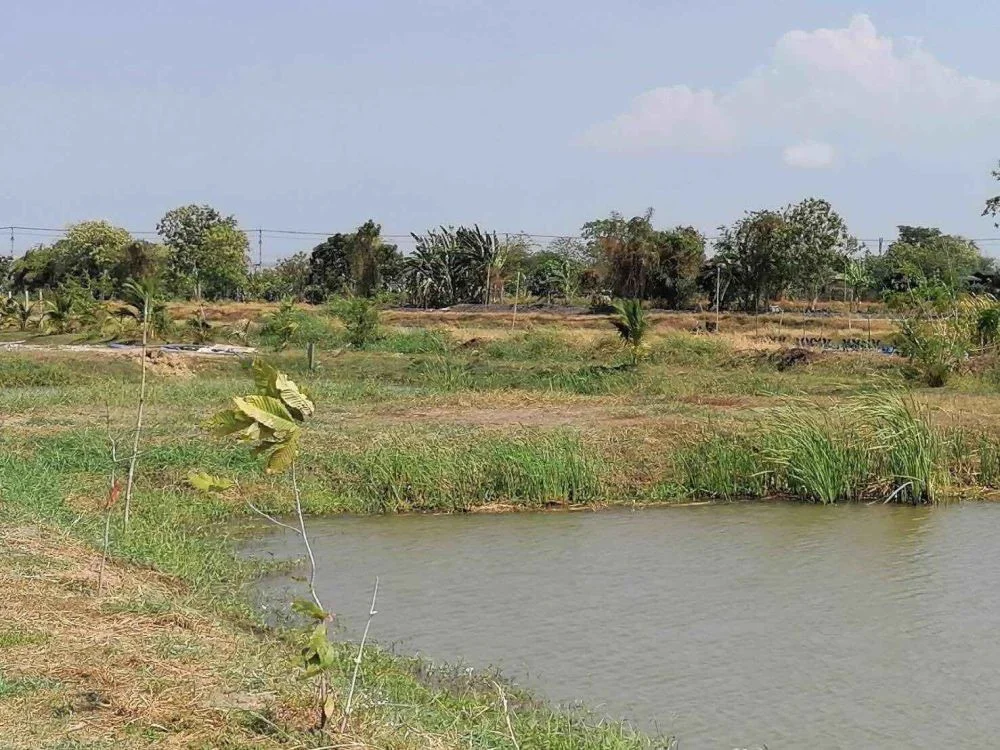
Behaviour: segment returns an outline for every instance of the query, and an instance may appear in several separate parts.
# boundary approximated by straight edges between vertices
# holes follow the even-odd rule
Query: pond
[[[923,507],[743,504],[600,512],[316,519],[309,523],[323,583],[321,595],[353,636],[363,628],[375,575],[381,582],[373,635],[381,644],[441,661],[500,667],[505,674],[557,703],[581,702],[599,713],[677,737],[683,750],[717,750],[766,744],[768,748],[921,748],[994,746],[1000,736],[1000,638],[1000,504]],[[254,542],[251,553],[282,556],[299,555],[297,536],[268,532]],[[268,581],[269,595],[286,599],[285,583]]]

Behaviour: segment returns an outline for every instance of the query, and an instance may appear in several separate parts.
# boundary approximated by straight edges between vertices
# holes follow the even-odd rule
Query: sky
[[[710,235],[748,210],[779,207],[811,196],[827,198],[860,238],[892,237],[898,224],[929,225],[974,238],[1000,237],[991,220],[980,215],[984,200],[1000,191],[990,174],[1000,158],[1000,69],[996,62],[996,10],[989,1],[872,0],[864,5],[828,0],[760,0],[724,3],[660,0],[354,0],[264,0],[24,2],[0,0],[0,226],[61,227],[76,221],[102,217],[136,231],[153,229],[165,210],[184,203],[210,203],[245,226],[324,232],[349,230],[372,217],[392,236],[446,224],[479,223],[502,232],[566,235],[615,209],[631,216],[653,206],[657,226],[692,225]],[[311,246],[310,237],[266,235],[265,261]],[[43,232],[16,231],[16,251],[47,238]],[[999,241],[981,245],[989,254],[1000,255]]]

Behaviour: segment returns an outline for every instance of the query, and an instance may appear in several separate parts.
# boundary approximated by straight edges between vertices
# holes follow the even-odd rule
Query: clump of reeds
[[[432,440],[418,434],[402,434],[361,450],[328,453],[324,459],[326,473],[340,494],[359,510],[367,512],[394,512],[412,510],[462,510],[480,505],[513,504],[523,507],[593,502],[602,499],[602,469],[600,460],[588,454],[578,437],[571,433],[559,431],[514,435],[489,434],[470,440],[468,435],[435,436]]]
[[[822,413],[801,404],[788,404],[773,414],[758,433],[733,436],[714,436],[681,451],[676,458],[680,484],[689,495],[725,498],[775,496],[789,496],[822,503],[857,500],[877,500],[922,503],[938,501],[950,480],[946,441],[931,422],[928,412],[909,396],[883,391],[863,396],[839,409]],[[1000,452],[991,446],[980,450],[980,474],[989,479],[1000,478]]]
[[[772,483],[770,473],[764,459],[762,448],[754,443],[751,439],[741,435],[713,435],[679,451],[675,457],[675,465],[678,471],[680,484],[692,496],[727,499],[765,497],[771,491]]]
[[[918,503],[938,500],[941,490],[949,483],[950,475],[945,459],[945,444],[938,430],[933,427],[926,407],[920,405],[911,396],[898,393],[877,392],[859,397],[852,406],[857,420],[857,439],[862,441],[872,459],[878,479],[893,499]]]
[[[777,413],[768,427],[766,459],[789,493],[795,496],[824,503],[856,499],[863,491],[863,485],[866,477],[867,455],[853,445],[841,426],[834,423],[829,416],[792,407],[786,407]]]

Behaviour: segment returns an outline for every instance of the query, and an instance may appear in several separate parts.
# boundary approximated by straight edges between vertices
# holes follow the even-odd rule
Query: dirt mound
[[[787,349],[783,349],[769,354],[768,358],[776,367],[780,371],[813,363],[820,357],[819,353],[811,350],[798,347]]]
[[[191,378],[195,374],[184,356],[166,353],[158,349],[149,349],[146,353],[146,362],[148,371],[155,375],[180,378]],[[123,352],[122,356],[129,359],[135,360],[138,366],[141,350]]]

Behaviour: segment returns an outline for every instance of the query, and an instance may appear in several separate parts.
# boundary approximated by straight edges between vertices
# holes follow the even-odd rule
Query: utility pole
[[[258,227],[257,233],[258,255],[258,260],[257,269],[259,273],[262,269],[262,229]]]
[[[878,243],[878,252],[879,256],[882,256],[883,252],[883,238],[879,236]]]
[[[721,265],[717,265],[716,293],[715,298],[716,318],[715,322],[716,326],[715,332],[719,334],[720,314],[720,298],[721,276]]]
[[[15,252],[15,239],[14,228],[12,225],[10,228],[10,253],[12,259]]]

